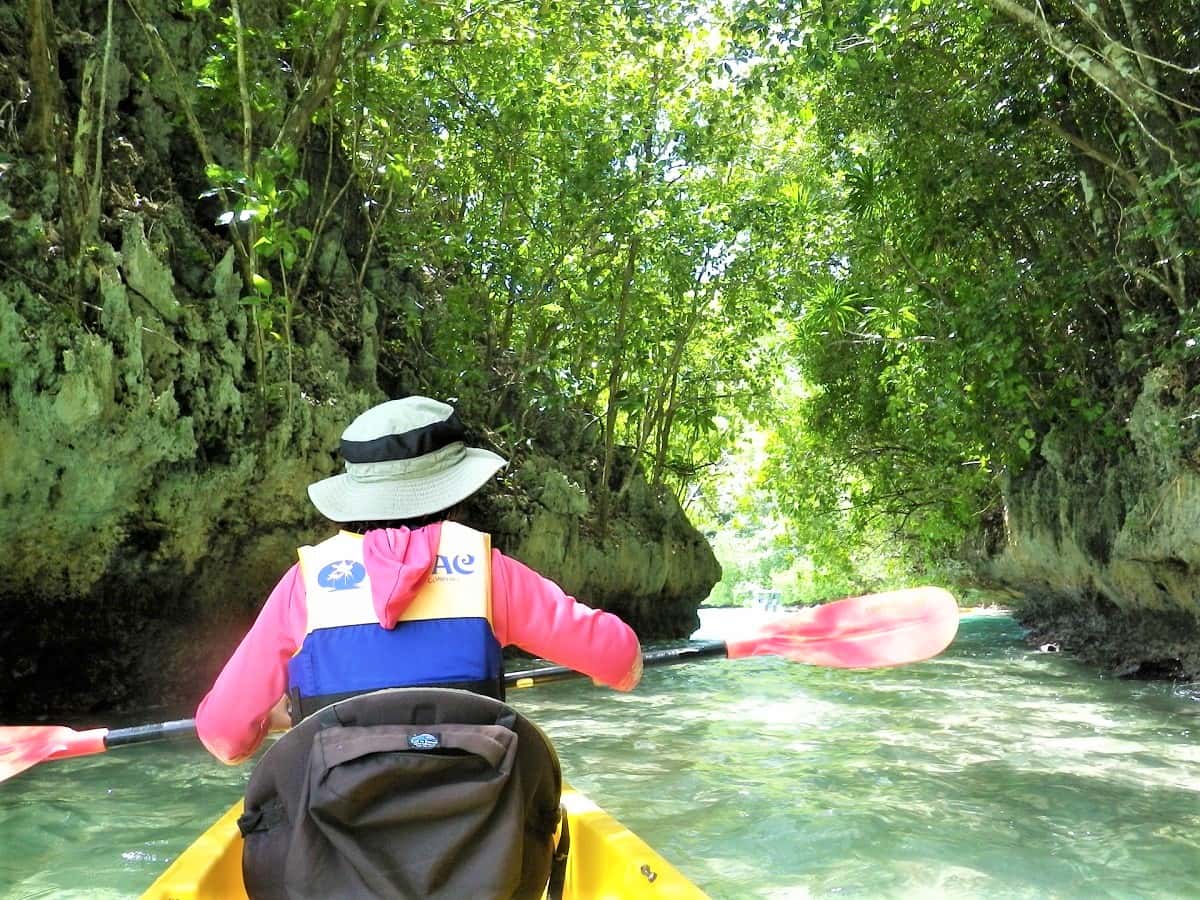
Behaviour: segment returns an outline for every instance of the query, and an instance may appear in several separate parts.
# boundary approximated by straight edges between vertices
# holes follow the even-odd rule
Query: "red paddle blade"
[[[872,668],[896,666],[931,658],[946,648],[957,633],[959,618],[957,602],[949,592],[937,587],[921,587],[849,598],[783,615],[759,627],[755,633],[726,642],[730,658],[764,655],[779,655],[797,661],[821,666],[843,668]]]
[[[43,761],[104,752],[106,748],[104,740],[109,730],[104,728],[79,732],[65,726],[9,726],[0,728],[0,783]]]

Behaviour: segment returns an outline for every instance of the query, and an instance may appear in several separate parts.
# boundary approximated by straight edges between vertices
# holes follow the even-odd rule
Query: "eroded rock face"
[[[0,4],[0,106],[10,127],[0,131],[0,540],[8,553],[0,572],[0,722],[166,702],[184,711],[201,696],[300,545],[330,532],[307,501],[306,484],[335,472],[340,432],[357,413],[389,397],[418,392],[423,320],[412,314],[424,301],[419,276],[387,267],[385,247],[368,254],[360,190],[343,190],[354,176],[329,137],[308,129],[299,172],[313,188],[297,221],[323,221],[297,309],[252,280],[235,259],[230,228],[221,225],[197,132],[222,161],[240,160],[239,147],[227,145],[229,110],[195,85],[215,42],[220,18],[180,13],[179,5],[150,0],[138,7],[56,2],[47,34],[56,37],[61,84],[31,70],[31,32],[24,7]],[[696,608],[720,574],[711,552],[671,499],[654,498],[637,479],[601,528],[587,493],[587,452],[576,447],[523,458],[479,504],[479,524],[496,530],[496,544],[561,582],[583,600],[618,610],[646,636],[682,636],[692,628]],[[54,115],[22,138],[14,124],[30,117],[31,94],[82,136],[70,152],[57,146]],[[290,6],[267,3],[254,9],[262,29],[292,13]],[[96,178],[87,167],[103,158]]]
[[[644,480],[636,475],[617,516],[601,528],[582,485],[587,483],[586,472],[546,457],[535,456],[525,460],[513,477],[517,490],[494,497],[481,522],[505,552],[555,579],[567,592],[616,613],[636,626],[643,639],[686,637],[699,626],[696,609],[722,575],[710,545],[690,523],[671,495],[660,496],[650,491]]]
[[[146,240],[144,224],[131,216],[100,270],[104,302],[93,327],[81,327],[16,279],[0,281],[0,537],[10,554],[0,573],[0,706],[4,721],[159,701],[186,706],[200,697],[300,545],[330,533],[308,502],[305,485],[336,470],[339,433],[355,414],[386,397],[364,373],[363,355],[346,352],[330,334],[312,325],[303,344],[291,348],[294,381],[257,383],[254,344],[230,254],[215,263],[199,296],[177,283]],[[479,507],[480,524],[494,529],[496,545],[539,569],[582,599],[620,612],[646,637],[685,636],[694,626],[696,608],[720,574],[711,550],[671,499],[657,499],[638,481],[606,529],[596,530],[583,476],[546,457],[532,456],[516,467]],[[285,348],[276,345],[274,374]]]
[[[308,402],[293,385],[291,401],[269,404],[270,420],[261,420],[246,392],[254,390],[246,314],[226,256],[212,270],[204,297],[180,288],[146,241],[143,223],[131,217],[100,268],[103,304],[89,329],[16,280],[0,281],[0,540],[9,548],[10,564],[0,569],[0,656],[7,670],[0,684],[0,708],[11,713],[83,708],[147,690],[152,680],[181,666],[205,667],[201,623],[244,617],[253,596],[269,586],[295,539],[314,525],[302,487],[314,468],[327,466],[347,409],[367,404],[369,393],[346,385],[324,402]]]
[[[1056,433],[1046,436],[1039,463],[1006,485],[1008,541],[1004,552],[986,567],[991,575],[1026,595],[1015,611],[1020,619],[1034,629],[1037,643],[1052,639],[1084,658],[1122,675],[1200,677],[1200,462],[1185,451],[1193,424],[1171,372],[1159,369],[1148,374],[1126,425],[1135,451],[1103,466],[1092,463]]]

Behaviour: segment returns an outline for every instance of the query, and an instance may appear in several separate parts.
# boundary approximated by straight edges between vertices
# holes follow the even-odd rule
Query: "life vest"
[[[363,561],[362,536],[343,531],[318,545],[299,548],[299,560],[307,598],[306,637],[288,667],[291,714],[294,723],[331,703],[360,694],[392,687],[430,686],[460,688],[503,700],[503,670],[501,649],[491,626],[490,536],[450,521],[443,523],[434,569],[392,630],[379,625],[369,578]]]

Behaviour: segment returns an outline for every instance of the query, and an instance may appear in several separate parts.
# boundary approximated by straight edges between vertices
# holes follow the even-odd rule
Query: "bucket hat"
[[[441,511],[477,492],[507,461],[491,451],[466,447],[464,427],[452,406],[426,397],[414,396],[381,403],[358,416],[342,433],[341,450],[346,472],[308,485],[308,493],[316,508],[331,521],[342,522],[415,518]]]

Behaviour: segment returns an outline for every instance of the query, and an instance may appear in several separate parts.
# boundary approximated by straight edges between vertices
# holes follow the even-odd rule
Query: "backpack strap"
[[[252,833],[268,831],[287,821],[287,815],[282,803],[276,796],[264,803],[261,807],[246,811],[239,817],[236,824],[243,838]]]
[[[570,838],[569,821],[565,808],[560,807],[560,826],[553,857],[551,870],[547,889],[546,900],[563,900],[568,857],[570,848]]]

